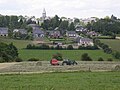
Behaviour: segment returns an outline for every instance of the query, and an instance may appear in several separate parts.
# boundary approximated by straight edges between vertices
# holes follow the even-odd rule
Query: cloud
[[[1,14],[9,14],[26,15],[34,16],[38,17],[42,16],[43,7],[44,8],[45,8],[48,16],[54,16],[56,13],[58,16],[75,17],[79,17],[77,18],[86,17],[96,16],[99,17],[105,17],[107,15],[115,14],[115,15],[120,17],[120,14],[119,10],[120,6],[120,1],[118,0],[87,0],[0,0],[0,8]]]

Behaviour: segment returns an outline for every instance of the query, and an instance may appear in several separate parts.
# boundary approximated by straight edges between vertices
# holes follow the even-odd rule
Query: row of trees
[[[14,61],[18,56],[18,51],[16,47],[11,43],[12,44],[7,44],[0,42],[0,62],[7,62]]]
[[[44,20],[44,21],[41,25],[42,28],[46,30],[53,30],[57,28],[60,28],[58,29],[62,31],[63,30],[75,31],[73,30],[75,30],[75,26],[73,22],[69,24],[70,23],[66,20],[64,20],[60,19],[57,15],[54,15],[56,16],[51,19]],[[77,22],[77,21],[76,20],[76,22]]]
[[[108,54],[112,54],[113,57],[117,59],[120,59],[120,52],[116,51],[113,51],[109,46],[105,44],[100,42],[100,40],[96,39],[94,41],[95,44],[99,46],[99,47],[103,49],[104,52]]]
[[[88,30],[92,30],[103,34],[106,35],[111,35],[109,36],[113,35],[113,37],[115,33],[116,34],[120,33],[120,20],[116,18],[113,18],[113,16],[110,18],[106,18],[98,20],[96,21],[98,22],[94,22],[94,21],[90,23],[88,23],[86,27],[87,27]]]

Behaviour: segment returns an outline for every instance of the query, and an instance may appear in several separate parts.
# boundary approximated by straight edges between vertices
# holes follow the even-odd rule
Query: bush
[[[120,52],[116,51],[112,54],[115,59],[120,59]]]
[[[28,61],[39,61],[39,59],[35,58],[32,58],[28,59]]]
[[[83,61],[92,61],[92,59],[87,55],[89,54],[86,53],[82,54],[81,59]]]
[[[22,62],[23,60],[21,58],[17,57],[16,59],[15,57],[15,62]]]
[[[63,60],[62,55],[63,54],[57,53],[55,54],[54,54],[52,58],[54,58],[61,61]]]
[[[67,48],[67,50],[73,50],[74,49],[72,45],[68,45]]]
[[[101,57],[97,59],[99,60],[97,61],[103,61],[105,60]]]
[[[110,58],[108,58],[107,61],[114,61]]]

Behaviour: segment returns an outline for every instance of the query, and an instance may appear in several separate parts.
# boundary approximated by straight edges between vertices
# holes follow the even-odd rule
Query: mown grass
[[[113,50],[120,51],[120,40],[114,39],[100,39],[101,41],[102,42],[110,46]]]
[[[34,58],[32,57],[37,58],[39,58],[41,60],[51,60],[53,54],[60,53],[62,54],[63,58],[67,58],[75,60],[81,60],[81,55],[84,53],[88,53],[89,56],[94,60],[98,60],[99,57],[101,57],[106,60],[109,58],[112,58],[112,55],[104,53],[102,50],[27,50],[23,49],[25,50],[19,50],[19,56],[25,60],[29,59],[30,58]]]
[[[70,73],[50,73],[38,74],[20,75],[0,75],[0,90],[119,90],[120,88],[120,72],[72,72]]]

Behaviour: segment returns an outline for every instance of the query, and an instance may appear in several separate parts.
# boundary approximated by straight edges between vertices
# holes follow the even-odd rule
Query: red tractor
[[[51,65],[59,65],[59,61],[56,59],[52,59],[50,62]]]

